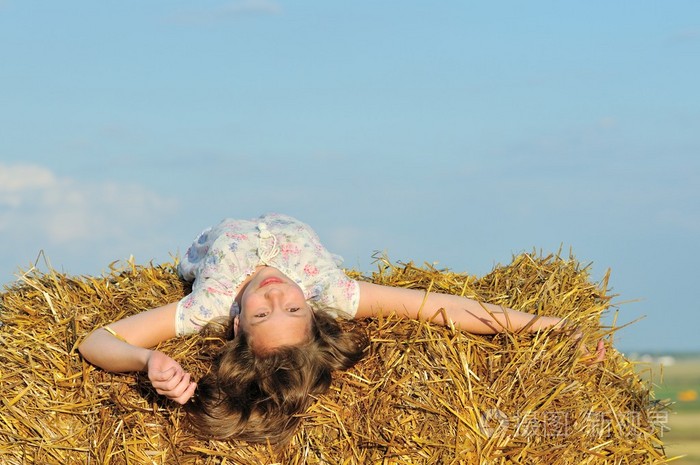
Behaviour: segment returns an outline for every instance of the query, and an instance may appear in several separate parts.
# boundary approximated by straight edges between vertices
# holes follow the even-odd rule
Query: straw
[[[608,290],[609,272],[599,284],[591,282],[588,266],[583,266],[572,256],[562,258],[559,253],[544,256],[533,252],[515,256],[510,264],[497,267],[482,277],[411,263],[394,263],[379,255],[376,271],[367,277],[348,269],[352,277],[382,284],[462,295],[539,314],[565,317],[584,332],[579,342],[568,331],[479,336],[424,322],[398,320],[394,315],[343,325],[360,325],[371,337],[369,356],[348,372],[336,374],[332,388],[311,406],[291,443],[282,450],[234,441],[203,441],[188,433],[181,408],[155,394],[143,374],[109,374],[84,362],[75,348],[91,330],[124,316],[180,299],[188,290],[174,271],[175,263],[136,265],[133,259],[112,264],[104,276],[69,276],[50,268],[45,273],[32,268],[0,295],[0,464],[55,464],[78,463],[115,464],[386,464],[484,463],[513,464],[661,463],[667,460],[663,448],[662,428],[666,406],[654,400],[649,386],[638,377],[631,362],[612,347],[615,328],[601,327],[601,316],[612,309]],[[159,347],[198,377],[206,372],[216,341],[195,336],[168,341]],[[588,365],[578,347],[582,344],[590,347],[603,336],[609,351],[604,363]]]

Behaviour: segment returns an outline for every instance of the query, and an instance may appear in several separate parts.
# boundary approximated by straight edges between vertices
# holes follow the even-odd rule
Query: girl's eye
[[[264,313],[259,313],[254,315],[255,318],[263,318],[268,315],[267,314],[266,312]]]
[[[288,311],[292,313],[299,311],[301,309],[298,307],[292,307],[294,308],[289,308]]]

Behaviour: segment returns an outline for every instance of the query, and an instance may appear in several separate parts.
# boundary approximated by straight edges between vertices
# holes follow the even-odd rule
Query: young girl
[[[191,424],[201,436],[220,439],[233,438],[258,442],[284,443],[290,438],[303,413],[313,400],[313,395],[325,392],[330,386],[332,371],[348,369],[361,359],[368,343],[365,335],[341,330],[336,318],[367,318],[392,312],[402,317],[451,324],[464,331],[480,334],[522,330],[535,331],[563,324],[560,318],[537,316],[459,296],[383,286],[351,279],[339,267],[341,259],[327,251],[309,226],[289,216],[269,213],[253,220],[226,220],[198,235],[177,268],[182,278],[192,282],[192,292],[181,300],[118,321],[92,332],[78,347],[84,358],[103,369],[114,372],[145,371],[157,392],[178,403],[185,404]],[[221,316],[229,319],[228,341],[214,360],[211,371],[197,383],[171,357],[150,348],[170,338],[195,333]],[[601,341],[595,355],[596,362],[605,356]]]

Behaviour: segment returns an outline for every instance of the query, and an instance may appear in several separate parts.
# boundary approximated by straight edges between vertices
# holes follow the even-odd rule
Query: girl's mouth
[[[270,277],[265,279],[260,283],[259,288],[265,287],[266,286],[270,284],[278,283],[282,283],[283,282],[280,278],[274,277]]]

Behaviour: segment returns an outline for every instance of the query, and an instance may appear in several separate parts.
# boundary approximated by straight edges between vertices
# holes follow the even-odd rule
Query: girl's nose
[[[282,294],[282,290],[276,287],[269,286],[265,293],[266,297],[271,297],[278,296]]]
[[[283,293],[281,289],[271,287],[265,291],[265,298],[272,304],[276,304],[280,302],[283,296]]]

